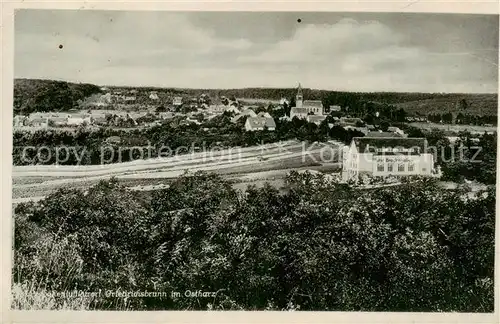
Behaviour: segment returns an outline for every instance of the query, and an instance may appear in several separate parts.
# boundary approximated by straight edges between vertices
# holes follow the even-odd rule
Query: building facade
[[[374,176],[431,176],[435,175],[433,154],[426,152],[427,143],[424,138],[386,138],[364,137],[354,137],[349,146],[344,147],[343,154],[343,161],[342,176],[343,180],[347,181],[351,180],[356,181],[363,175]]]
[[[267,128],[267,130],[272,131],[276,130],[276,125],[274,119],[272,118],[258,116],[256,117],[248,117],[245,123],[245,130],[248,131],[254,131],[263,130]]]
[[[304,101],[303,96],[301,84],[299,83],[296,96],[296,103],[295,107],[292,107],[290,111],[290,119],[293,119],[295,117],[302,119],[306,119],[308,115],[314,114],[315,115],[320,115],[320,116],[324,115],[324,109],[321,101],[317,100],[308,100]]]

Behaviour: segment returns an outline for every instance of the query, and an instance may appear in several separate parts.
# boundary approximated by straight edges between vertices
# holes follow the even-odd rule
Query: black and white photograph
[[[11,310],[100,311],[230,311],[495,313],[494,287],[498,94],[499,14],[391,12],[287,11],[285,6],[282,11],[201,11],[30,9],[15,9],[13,33],[13,97],[12,112],[12,258],[10,304]]]

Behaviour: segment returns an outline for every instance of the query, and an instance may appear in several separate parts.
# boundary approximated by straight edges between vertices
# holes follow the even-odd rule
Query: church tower
[[[301,84],[299,82],[296,98],[296,107],[298,108],[302,108],[303,106],[303,97]]]

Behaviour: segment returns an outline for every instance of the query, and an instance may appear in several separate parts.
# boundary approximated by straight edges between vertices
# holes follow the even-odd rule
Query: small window
[[[378,163],[377,166],[377,171],[381,172],[384,171],[384,164],[382,163]]]
[[[398,172],[404,172],[405,170],[405,165],[402,163],[401,162],[398,166]]]
[[[387,172],[388,171],[389,172],[393,172],[393,164],[388,164]]]
[[[423,170],[421,171],[426,172],[426,168],[425,167],[421,169]]]
[[[411,162],[408,166],[408,171],[412,172],[413,170],[414,172],[414,164],[412,163]]]

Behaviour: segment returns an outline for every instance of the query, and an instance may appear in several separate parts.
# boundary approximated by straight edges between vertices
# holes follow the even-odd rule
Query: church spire
[[[302,88],[300,83],[299,81],[298,90],[297,88],[296,103],[296,107],[298,108],[302,108],[303,104],[303,99]]]

